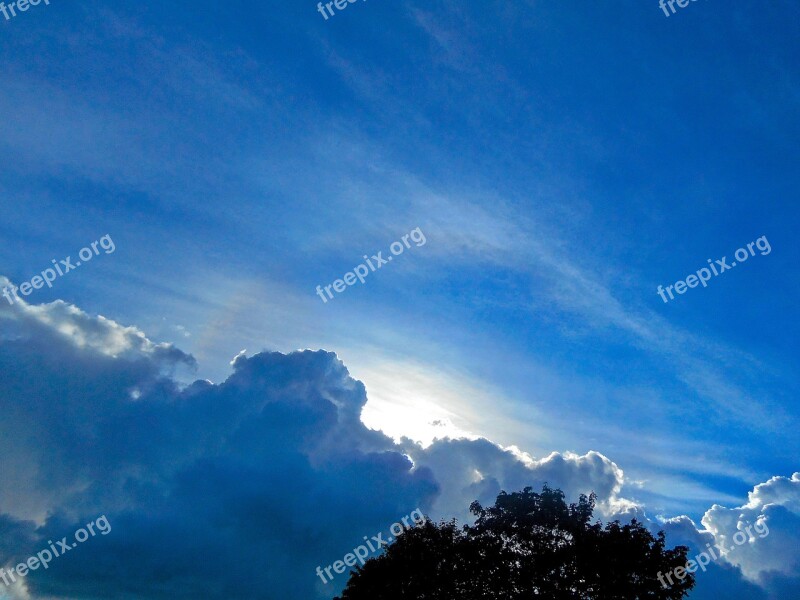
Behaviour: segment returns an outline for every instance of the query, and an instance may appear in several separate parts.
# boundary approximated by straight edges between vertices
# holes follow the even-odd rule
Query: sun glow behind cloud
[[[385,359],[371,360],[362,358],[352,370],[353,376],[365,383],[368,391],[368,402],[362,412],[362,421],[368,428],[380,430],[396,440],[406,437],[427,447],[437,438],[460,438],[477,439],[476,431],[480,431],[481,416],[475,409],[488,401],[491,393],[481,389],[480,385],[411,361],[394,361]]]

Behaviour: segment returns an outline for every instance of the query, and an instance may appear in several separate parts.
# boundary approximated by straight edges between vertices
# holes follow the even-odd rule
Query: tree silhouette
[[[599,522],[591,524],[596,495],[581,495],[578,502],[567,505],[562,491],[545,486],[540,494],[528,487],[520,492],[499,494],[494,506],[485,508],[475,501],[469,509],[476,517],[475,525],[459,528],[455,521],[436,523],[428,520],[398,537],[380,556],[371,559],[353,572],[339,600],[524,600],[536,598],[553,600],[681,600],[694,586],[694,574],[686,573],[685,579],[658,577],[686,564],[687,547],[681,545],[667,550],[663,531],[654,536],[636,519],[623,526],[618,520],[604,526]]]

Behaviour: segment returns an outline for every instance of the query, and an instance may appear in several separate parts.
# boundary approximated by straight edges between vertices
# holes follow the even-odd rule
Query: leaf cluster
[[[664,533],[653,534],[636,519],[627,524],[591,522],[596,500],[595,495],[581,495],[577,503],[567,504],[563,492],[545,485],[539,494],[528,487],[519,492],[499,494],[494,505],[486,509],[475,501],[469,509],[476,518],[474,525],[461,527],[454,521],[435,523],[429,520],[405,533],[386,548],[385,552],[354,571],[339,600],[452,600],[457,599],[508,600],[548,599],[554,600],[681,600],[694,586],[693,574],[664,588],[657,575],[686,565],[687,547],[666,548]]]

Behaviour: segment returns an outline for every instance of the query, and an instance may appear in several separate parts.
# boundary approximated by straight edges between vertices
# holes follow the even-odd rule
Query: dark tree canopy
[[[688,572],[683,580],[673,577],[674,584],[657,576],[686,565],[688,548],[684,546],[666,549],[663,531],[654,536],[636,519],[625,525],[616,520],[604,526],[599,522],[591,524],[596,497],[581,495],[579,502],[567,505],[562,491],[545,486],[540,494],[529,488],[510,494],[501,491],[493,507],[485,508],[475,501],[469,509],[477,518],[474,526],[459,528],[455,521],[436,523],[429,520],[398,537],[384,552],[353,572],[339,600],[525,600],[535,598],[551,600],[681,600],[694,586],[694,576]]]

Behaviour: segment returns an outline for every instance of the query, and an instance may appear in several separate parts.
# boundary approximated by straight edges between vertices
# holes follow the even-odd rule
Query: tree
[[[578,502],[567,505],[562,491],[544,486],[540,494],[529,488],[513,493],[500,492],[493,507],[485,508],[475,501],[469,508],[476,518],[475,524],[460,529],[455,521],[435,523],[428,520],[399,537],[380,554],[353,572],[339,600],[525,600],[537,598],[556,600],[680,600],[695,586],[694,574],[687,573],[685,579],[658,577],[685,565],[688,548],[684,546],[667,549],[663,531],[654,536],[636,519],[624,525],[617,521],[605,524],[591,523],[596,495],[581,495]]]

